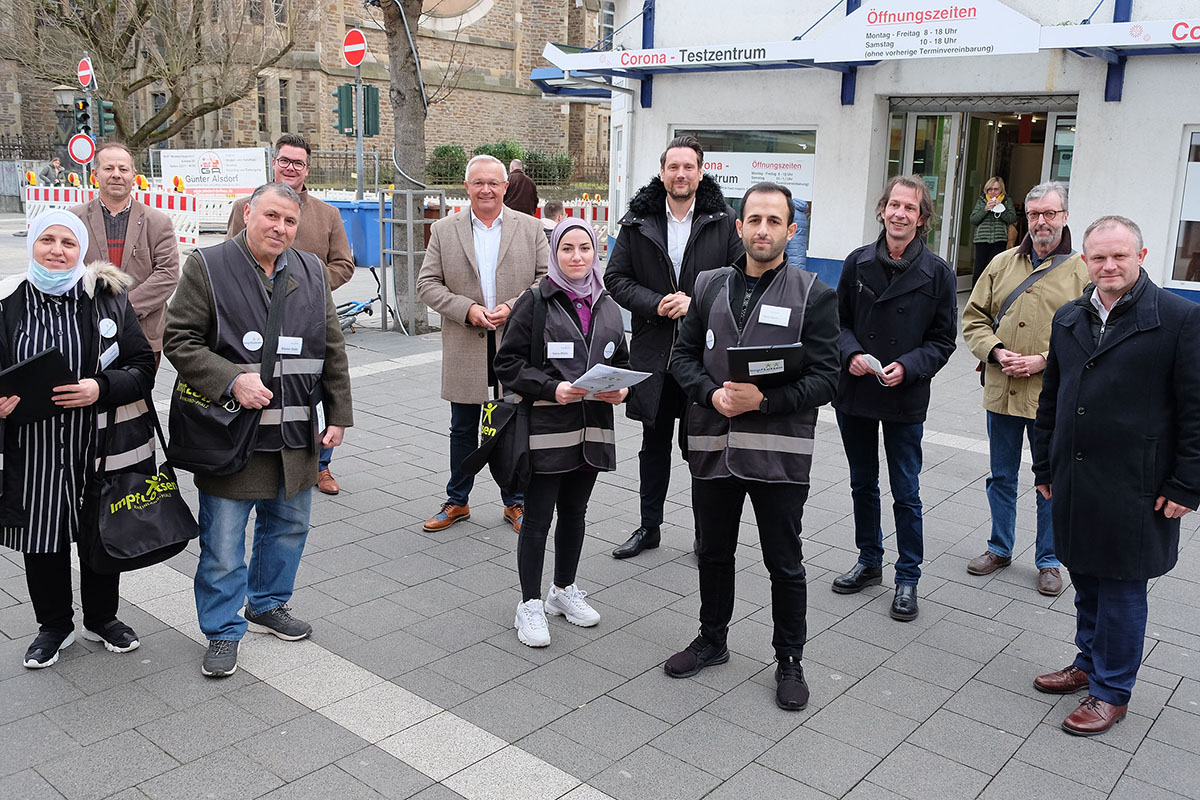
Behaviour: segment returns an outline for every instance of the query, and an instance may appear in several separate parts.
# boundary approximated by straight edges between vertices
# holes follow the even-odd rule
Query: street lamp
[[[56,105],[62,108],[68,108],[72,106],[75,98],[79,90],[71,86],[59,84],[52,89]]]

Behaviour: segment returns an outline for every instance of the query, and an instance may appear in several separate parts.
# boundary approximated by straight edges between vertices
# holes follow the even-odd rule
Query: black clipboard
[[[0,397],[17,395],[22,399],[6,420],[18,424],[22,424],[46,419],[60,414],[65,410],[52,401],[53,389],[59,386],[77,384],[78,380],[57,347],[51,347],[0,372]]]
[[[733,382],[751,383],[762,388],[776,387],[791,383],[800,377],[804,359],[803,343],[798,343],[764,346],[727,347],[727,354],[730,376]]]

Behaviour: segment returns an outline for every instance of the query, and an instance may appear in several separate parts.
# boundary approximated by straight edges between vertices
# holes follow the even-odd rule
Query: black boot
[[[891,618],[901,621],[912,621],[918,617],[918,606],[916,585],[897,585],[895,595],[890,611]]]
[[[880,585],[882,581],[882,567],[869,567],[857,563],[850,571],[835,578],[832,584],[833,592],[844,594],[858,593],[867,586]]]

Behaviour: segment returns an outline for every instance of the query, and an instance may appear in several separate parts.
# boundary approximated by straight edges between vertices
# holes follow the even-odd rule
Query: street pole
[[[357,177],[356,200],[361,201],[364,195],[364,122],[365,118],[363,85],[361,75],[361,65],[356,68],[355,91],[355,118],[356,140],[356,171]]]
[[[93,64],[91,78],[88,84],[84,89],[89,111],[91,121],[93,143],[99,140],[99,131],[100,115],[96,107],[93,89],[96,85],[95,69]],[[82,167],[83,173],[83,188],[89,188],[89,165],[85,163]],[[91,63],[89,54],[84,50],[84,57]]]

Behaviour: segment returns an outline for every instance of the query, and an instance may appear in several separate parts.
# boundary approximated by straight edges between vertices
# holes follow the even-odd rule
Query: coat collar
[[[873,242],[860,248],[856,261],[859,268],[860,279],[865,278],[862,282],[877,295],[877,300],[890,299],[900,295],[912,292],[933,281],[936,276],[936,262],[928,248],[923,248],[909,267],[896,275],[889,285],[885,268],[875,257],[876,244]]]
[[[1143,267],[1137,282],[1131,292],[1130,302],[1132,306],[1121,315],[1128,319],[1128,323],[1115,326],[1111,333],[1103,337],[1099,347],[1095,345],[1091,328],[1091,315],[1095,313],[1091,305],[1091,296],[1095,289],[1094,284],[1089,284],[1080,297],[1070,303],[1060,323],[1070,328],[1077,341],[1093,358],[1109,350],[1134,333],[1154,329],[1160,326],[1159,303],[1160,288],[1151,281]]]

